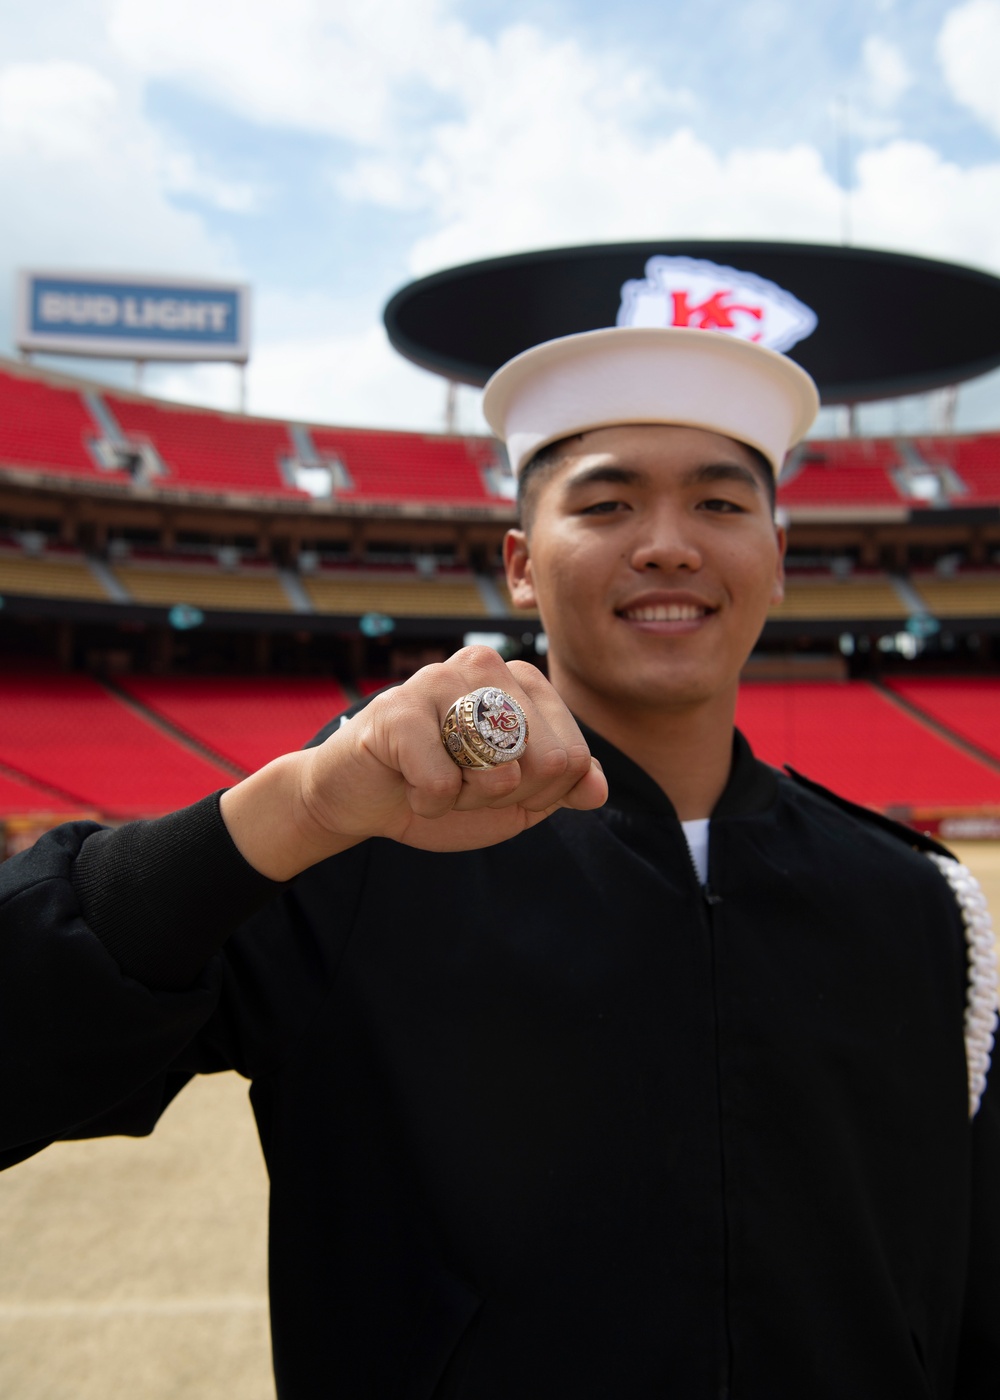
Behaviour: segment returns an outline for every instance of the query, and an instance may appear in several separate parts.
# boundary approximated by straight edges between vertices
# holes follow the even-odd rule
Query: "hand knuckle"
[[[429,776],[421,785],[422,792],[429,798],[436,801],[452,798],[461,787],[461,776],[456,769],[455,773],[444,772]]]
[[[546,690],[550,688],[549,683],[536,666],[532,662],[518,661],[508,662],[508,668],[522,690],[533,698],[538,699],[543,698]]]
[[[495,670],[500,659],[498,653],[488,646],[478,644],[464,648],[458,655],[462,656],[464,661],[472,668],[478,670],[484,669]]]
[[[567,767],[577,781],[589,772],[591,761],[591,754],[586,745],[581,743],[571,746],[567,751]]]
[[[402,689],[416,689],[418,685],[422,689],[436,688],[450,673],[447,664],[442,662],[433,662],[422,667],[407,681]]]
[[[567,754],[565,749],[557,746],[552,748],[540,755],[538,763],[539,775],[546,780],[553,780],[562,777],[567,769]]]

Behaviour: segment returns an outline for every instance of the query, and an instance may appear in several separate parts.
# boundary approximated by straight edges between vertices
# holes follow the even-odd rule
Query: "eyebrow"
[[[748,485],[758,492],[763,488],[757,472],[753,469],[738,463],[726,463],[704,464],[688,474],[687,480],[693,484],[727,480],[740,482]]]
[[[567,493],[596,483],[642,487],[650,484],[649,474],[638,468],[619,465],[598,463],[569,477],[563,486]],[[734,481],[749,486],[759,494],[762,490],[762,485],[756,472],[751,468],[735,462],[704,463],[685,473],[682,479],[682,485],[694,485],[722,481]]]
[[[595,483],[640,486],[649,484],[649,475],[639,469],[618,465],[598,463],[571,476],[565,482],[566,492]]]

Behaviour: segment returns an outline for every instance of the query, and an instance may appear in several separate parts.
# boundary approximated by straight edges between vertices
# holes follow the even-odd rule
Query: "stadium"
[[[3,658],[0,806],[8,855],[69,814],[88,813],[110,822],[170,811],[236,779],[306,740],[340,709],[476,638],[545,665],[539,618],[513,610],[503,578],[500,542],[514,518],[514,487],[502,448],[488,437],[420,434],[270,419],[187,407],[6,359],[0,363],[0,639]],[[994,718],[1000,694],[1000,433],[810,439],[792,452],[781,477],[778,507],[789,532],[786,591],[747,667],[738,720],[762,758],[791,766],[857,801],[951,838],[1000,836],[1000,747]],[[390,307],[386,319],[399,340],[404,319]]]
[[[514,484],[503,448],[490,436],[392,431],[193,407],[10,358],[0,360],[0,820],[4,856],[26,850],[47,828],[79,815],[113,824],[172,811],[239,780],[280,754],[300,747],[341,710],[475,639],[545,668],[546,640],[538,615],[513,608],[502,569],[501,540],[516,518]],[[792,451],[779,480],[778,513],[788,532],[787,587],[745,669],[737,721],[760,756],[953,844],[996,900],[1000,871],[1000,432],[813,436]],[[112,1138],[57,1144],[5,1175],[0,1208],[6,1259],[0,1303],[6,1389],[21,1396],[130,1394],[152,1400],[184,1395],[272,1400],[266,1277],[267,1181],[242,1082],[233,1073],[205,1075],[178,1097],[149,1143]],[[460,315],[447,354],[410,318],[405,297],[390,304],[386,322],[397,349],[452,379],[477,383],[502,350],[462,343]],[[467,324],[510,323],[480,307]],[[888,365],[899,344],[884,344],[871,374]],[[432,293],[453,288],[447,276],[430,280]],[[418,310],[426,285],[408,289]],[[581,329],[558,322],[542,333]]]

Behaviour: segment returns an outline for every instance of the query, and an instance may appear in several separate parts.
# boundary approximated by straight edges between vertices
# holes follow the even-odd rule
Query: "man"
[[[505,542],[508,583],[517,604],[539,607],[549,638],[549,676],[475,648],[423,671],[223,795],[168,818],[107,833],[79,823],[54,832],[3,875],[4,1101],[2,1124],[8,1164],[61,1136],[147,1131],[190,1073],[232,1066],[248,1077],[272,1182],[271,1267],[275,1369],[281,1400],[366,1396],[422,1400],[721,1400],[975,1400],[1000,1387],[1000,1140],[984,1069],[993,1020],[986,949],[975,944],[967,1046],[966,932],[940,847],[758,763],[732,725],[739,672],[782,585],[783,534],[772,519],[773,475],[816,411],[812,382],[784,357],[708,332],[639,329],[589,333],[535,348],[498,372],[484,403],[521,476],[522,524]]]

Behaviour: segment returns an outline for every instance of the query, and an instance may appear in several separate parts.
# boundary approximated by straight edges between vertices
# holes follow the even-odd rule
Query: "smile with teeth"
[[[711,611],[708,607],[688,604],[666,604],[644,605],[623,610],[621,615],[627,619],[639,621],[693,621],[705,616]]]

